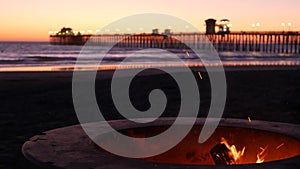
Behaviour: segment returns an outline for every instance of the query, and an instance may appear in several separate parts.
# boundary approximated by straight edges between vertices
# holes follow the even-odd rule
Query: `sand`
[[[65,71],[66,72],[4,72],[0,73],[0,96],[1,100],[0,117],[1,132],[0,147],[1,152],[0,157],[0,168],[35,168],[24,159],[21,153],[21,147],[23,143],[31,137],[47,130],[70,125],[79,124],[73,107],[72,96],[72,72]],[[300,124],[300,101],[299,97],[300,89],[300,68],[296,67],[255,67],[241,68],[227,67],[226,72],[228,94],[224,113],[223,117],[240,118],[247,119],[249,116],[251,119],[284,122]],[[154,88],[161,88],[167,93],[169,101],[163,116],[176,116],[176,112],[179,107],[180,100],[177,94],[178,89],[170,77],[164,74],[161,74],[157,73],[147,73],[137,78],[130,92],[132,96],[132,102],[139,110],[146,110],[149,104],[145,98],[147,98],[147,92]],[[111,71],[102,71],[101,76],[97,76],[96,85],[97,100],[103,104],[100,107],[107,119],[117,119],[122,118],[113,107],[110,97],[109,91]],[[198,116],[205,117],[209,108],[210,100],[209,80],[207,74],[201,70],[202,80],[195,71],[195,76],[198,80],[201,96],[201,108]]]

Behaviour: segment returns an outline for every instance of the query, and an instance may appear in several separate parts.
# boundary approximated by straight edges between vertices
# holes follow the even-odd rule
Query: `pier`
[[[92,35],[50,35],[50,43],[54,45],[84,45],[91,36]]]
[[[231,33],[222,35],[218,34],[213,34],[207,35],[208,39],[212,42],[217,51],[221,52],[226,51],[254,52],[275,53],[300,53],[300,37],[298,32],[251,32],[245,33]]]
[[[91,44],[100,45],[111,45],[116,44],[117,47],[124,48],[158,48],[165,49],[172,48],[176,49],[185,48],[185,44],[189,46],[191,45],[195,48],[199,49],[204,48],[207,44],[207,40],[209,40],[218,52],[257,52],[282,54],[295,54],[300,53],[300,34],[297,32],[233,32],[229,33],[223,34],[216,33],[212,34],[194,33],[172,33],[167,35],[163,34],[111,34],[89,35],[80,35],[64,36],[50,35],[50,43],[60,45],[82,45],[86,43],[88,39]]]

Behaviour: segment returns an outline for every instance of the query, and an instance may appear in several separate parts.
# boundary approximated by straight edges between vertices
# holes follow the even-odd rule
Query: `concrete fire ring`
[[[22,151],[27,160],[43,168],[85,169],[141,169],[139,168],[148,169],[200,169],[221,169],[225,168],[244,169],[260,169],[264,168],[268,169],[272,168],[281,169],[300,169],[300,156],[295,157],[278,161],[256,164],[237,165],[229,166],[219,165],[213,166],[209,165],[190,165],[168,164],[150,162],[136,159],[132,159],[116,156],[99,150],[79,125],[72,126],[56,129],[45,132],[41,135],[37,135],[33,137],[28,141],[23,144]],[[266,131],[285,135],[300,140],[300,125],[294,124],[264,121],[252,120],[250,124],[248,120],[240,119],[222,119],[220,122],[220,126],[240,127],[245,128],[257,129]],[[126,120],[116,120],[108,122],[117,130],[131,128],[153,126],[162,126],[171,125],[175,118],[161,118],[150,124],[135,124],[131,123]],[[95,123],[84,124],[93,128],[96,125],[104,130],[108,130],[108,126],[104,125],[100,122]],[[190,124],[191,120],[190,118],[180,118],[181,125]],[[198,118],[195,125],[203,125],[205,121],[205,118]]]

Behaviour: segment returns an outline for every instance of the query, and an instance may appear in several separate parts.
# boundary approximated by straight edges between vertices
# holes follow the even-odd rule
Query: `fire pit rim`
[[[86,167],[103,169],[110,168],[140,168],[149,169],[154,167],[158,169],[163,168],[180,168],[183,166],[193,169],[194,168],[213,168],[217,169],[225,167],[221,165],[218,166],[196,165],[168,164],[151,162],[134,159],[130,159],[113,155],[98,151],[83,131],[80,125],[73,125],[75,126],[70,126],[47,131],[42,135],[36,135],[22,145],[22,154],[30,161],[44,168],[75,168],[88,168]],[[300,125],[294,124],[275,122],[252,120],[250,124],[248,120],[240,119],[231,119],[227,118],[220,121],[220,126],[248,128],[281,134],[300,140]],[[275,167],[279,169],[288,166],[291,168],[300,168],[300,155],[292,158],[260,164],[248,164],[232,166],[226,166],[226,167],[243,168],[273,168]],[[110,121],[110,124],[114,126],[116,130],[119,130],[131,128],[152,126],[163,126],[170,125],[177,118],[160,118],[153,123],[135,124],[130,123],[126,120],[118,120]],[[103,127],[103,130],[107,130],[107,126],[105,126],[100,122],[83,124],[91,127],[98,126]],[[206,119],[204,118],[198,118],[195,125],[203,125]],[[191,119],[179,117],[183,125],[189,123]],[[81,139],[78,143],[73,141],[77,139]],[[62,152],[64,151],[69,151],[69,154]],[[212,118],[210,121],[217,120]],[[90,158],[95,159],[91,162]],[[77,146],[81,146],[80,150]],[[79,153],[81,157],[78,156]]]

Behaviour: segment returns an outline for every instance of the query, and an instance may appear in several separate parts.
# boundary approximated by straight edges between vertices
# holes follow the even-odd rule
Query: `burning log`
[[[218,144],[212,149],[211,149],[210,153],[216,165],[217,164],[224,164],[228,165],[237,164],[238,160],[244,155],[245,147],[241,150],[243,151],[237,151],[235,145],[229,145],[227,141],[223,138],[221,138],[221,142]]]
[[[213,147],[210,152],[210,153],[216,165],[220,164],[229,165],[234,163],[234,159],[230,154],[230,149],[228,149],[226,145],[222,143],[217,144],[215,147]]]

